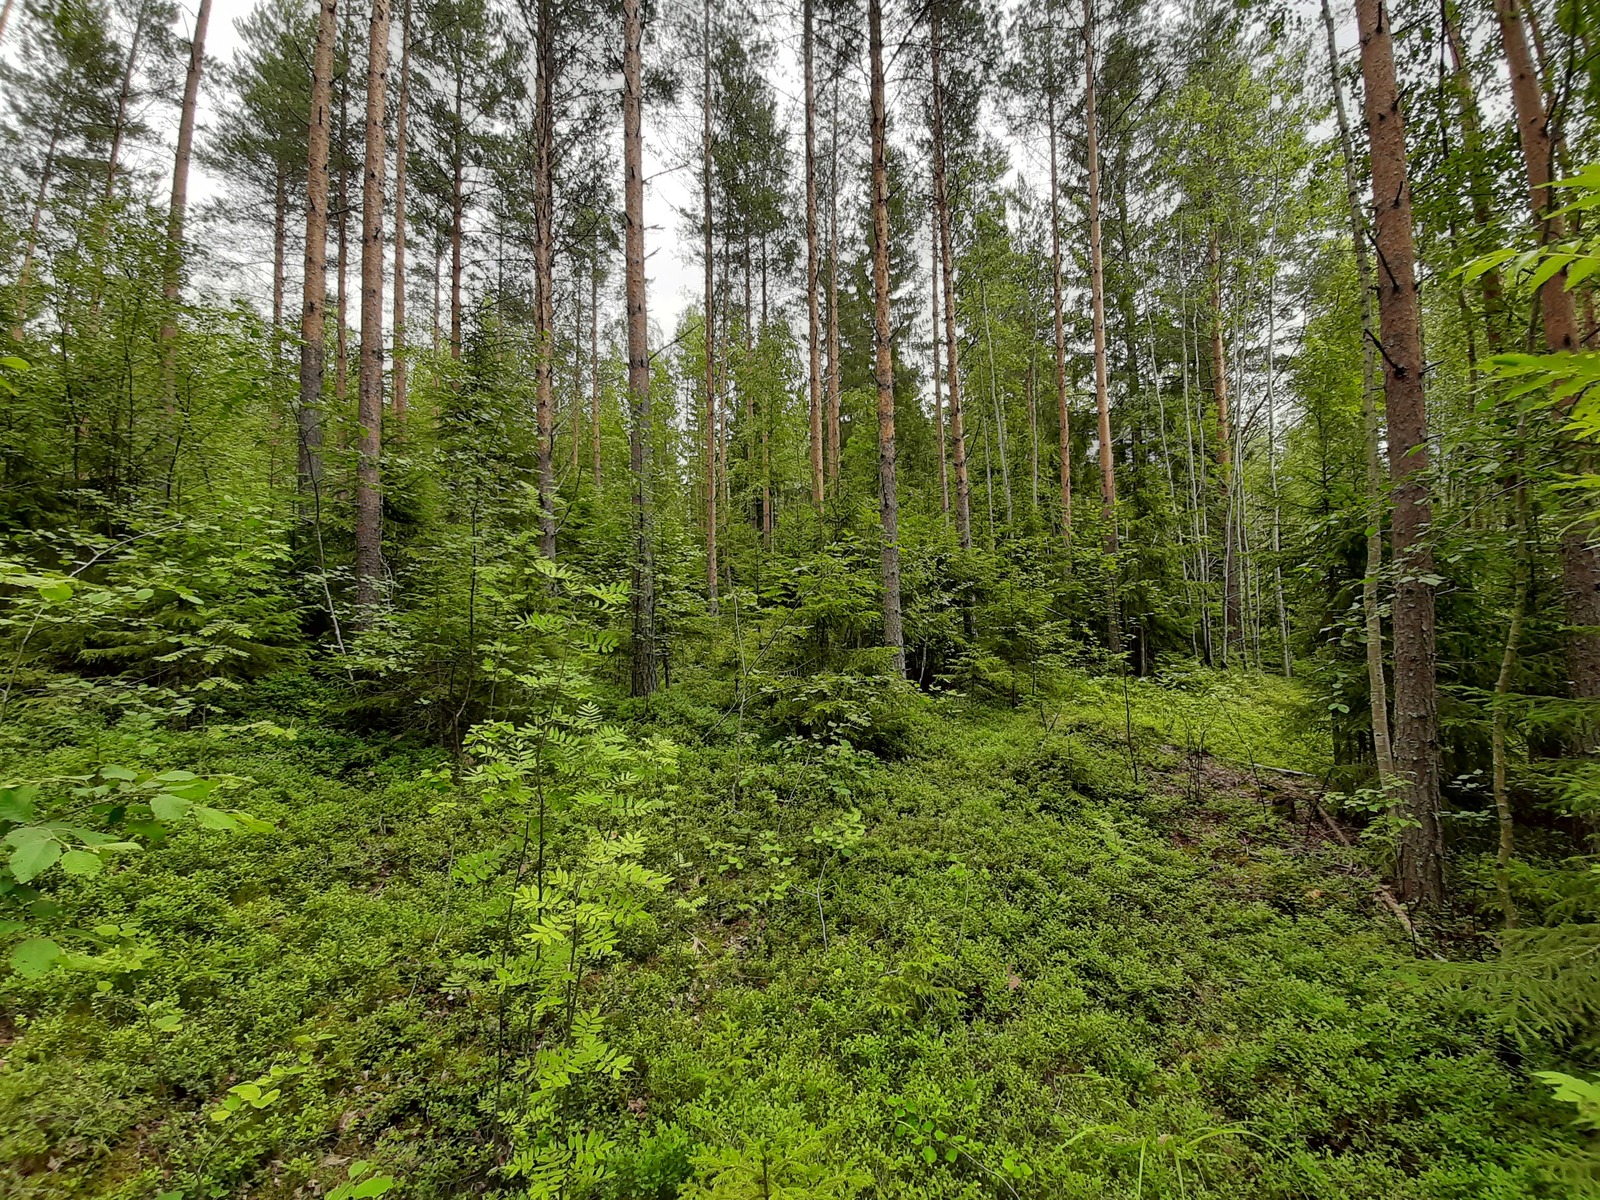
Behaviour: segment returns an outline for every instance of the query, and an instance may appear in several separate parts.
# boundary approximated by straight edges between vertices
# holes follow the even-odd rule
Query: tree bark
[[[940,491],[940,510],[948,523],[950,509],[948,452],[941,385],[940,280],[940,245],[938,211],[935,205],[931,212],[931,230],[932,240],[930,264],[932,325],[931,330],[931,381],[934,396]]]
[[[891,666],[896,675],[905,675],[905,658],[901,608],[896,461],[894,386],[891,339],[889,262],[890,254],[889,200],[887,168],[887,119],[884,74],[881,0],[868,0],[870,76],[871,171],[873,218],[873,262],[875,377],[877,392],[882,581],[884,590],[884,641],[891,654]]]
[[[718,614],[717,482],[716,477],[717,421],[714,224],[713,191],[711,0],[703,0],[702,125],[702,174],[704,290],[705,392],[704,466],[708,612]],[[811,245],[814,260],[814,182],[811,175],[810,0],[806,0],[806,33],[808,232],[813,235]],[[813,362],[815,358],[815,280],[813,275],[810,306],[813,317]],[[813,373],[812,386],[813,424],[817,415],[816,379]]]
[[[1560,202],[1550,184],[1554,176],[1558,137],[1551,129],[1550,106],[1530,51],[1518,0],[1494,0],[1510,75],[1513,100],[1529,189],[1531,216],[1540,245],[1549,245],[1565,237],[1564,219],[1556,213]],[[1575,700],[1600,700],[1600,535],[1593,512],[1582,512],[1566,523],[1561,536],[1562,582],[1566,613],[1566,661],[1570,693]],[[1546,348],[1552,352],[1569,352],[1579,348],[1575,303],[1563,268],[1541,286],[1539,296]],[[1593,471],[1593,451],[1562,434],[1565,466],[1576,475]],[[1577,737],[1577,749],[1594,750],[1596,739],[1592,723],[1585,722]]]
[[[317,519],[320,502],[323,437],[321,411],[326,351],[326,261],[328,217],[331,86],[337,25],[337,0],[319,0],[317,32],[313,53],[308,138],[307,213],[303,268],[299,394],[296,415],[298,450],[298,488],[303,502],[310,501],[310,518]]]
[[[1375,245],[1381,273],[1378,279],[1380,351],[1384,359],[1389,461],[1393,500],[1392,539],[1398,575],[1393,606],[1395,677],[1394,757],[1397,778],[1404,782],[1406,827],[1402,832],[1396,881],[1403,898],[1432,906],[1443,901],[1444,855],[1440,811],[1433,564],[1430,542],[1431,504],[1425,481],[1429,463],[1428,430],[1421,339],[1421,312],[1415,273],[1415,252],[1403,117],[1396,80],[1389,16],[1384,0],[1356,0],[1372,175]]]
[[[600,418],[601,396],[601,373],[598,346],[598,295],[599,269],[597,261],[591,264],[590,279],[591,422],[593,488],[598,492],[601,484],[601,437]]]
[[[819,283],[818,225],[815,138],[814,32],[814,0],[803,0],[804,119],[805,125],[805,215],[807,250],[808,369],[810,434],[810,458],[813,506],[820,512],[824,497],[823,429],[821,363],[821,330],[818,289]]]
[[[340,82],[337,182],[336,265],[335,297],[336,307],[335,352],[335,437],[337,448],[343,450],[346,424],[348,417],[347,404],[349,315],[348,310],[348,230],[350,206],[349,187],[350,148],[349,123],[349,70],[348,66]],[[346,29],[345,40],[347,47],[350,39]]]
[[[408,409],[406,327],[406,195],[410,89],[410,50],[411,0],[404,0],[401,18],[401,56],[396,121],[394,241],[393,356],[391,386],[391,410],[398,421],[403,421]]]
[[[556,553],[556,530],[554,484],[553,380],[554,360],[554,168],[556,60],[553,0],[538,0],[535,39],[535,152],[533,190],[534,225],[535,377],[537,441],[536,458],[541,553],[553,560]]]
[[[60,133],[58,129],[53,129],[51,135],[35,195],[29,233],[17,286],[17,306],[10,335],[14,342],[21,342],[24,337],[27,314],[27,300],[34,258],[37,248],[44,204],[54,172]]]
[[[385,120],[390,0],[373,0],[368,56],[363,193],[361,266],[362,289],[359,375],[355,555],[358,605],[369,606],[378,601],[382,571],[380,470],[383,406],[383,255],[384,177],[386,162]]]
[[[630,463],[632,472],[634,545],[631,597],[632,621],[631,689],[634,696],[647,696],[656,690],[651,489],[652,428],[650,406],[650,372],[646,310],[642,154],[642,0],[623,0],[623,110],[625,185],[625,280],[629,369],[630,435]]]
[[[949,201],[943,115],[942,85],[940,77],[940,19],[936,6],[930,13],[929,51],[932,76],[932,141],[935,209],[939,230],[945,329],[946,375],[953,463],[956,479],[956,525],[959,544],[963,550],[971,550],[971,498],[957,332],[953,235]]]
[[[828,367],[827,392],[827,448],[829,452],[827,471],[829,481],[837,488],[842,454],[842,438],[840,420],[841,397],[840,332],[838,301],[838,80],[836,75],[833,86],[830,138],[830,169],[829,182],[830,204],[829,242]]]
[[[1093,0],[1083,0],[1086,96],[1085,107],[1088,209],[1095,388],[1097,409],[1104,551],[1109,559],[1106,610],[1109,646],[1113,654],[1121,653],[1121,632],[1115,581],[1115,556],[1118,552],[1115,473],[1110,421],[1100,206],[1100,177],[1096,107]]]
[[[108,202],[113,198],[122,143],[126,133],[128,109],[132,93],[132,84],[149,7],[147,3],[140,3],[118,95],[116,113],[109,152],[104,197]],[[0,20],[0,32],[3,32],[3,20]]]
[[[1233,640],[1236,634],[1242,647],[1241,601],[1236,554],[1234,504],[1235,498],[1232,445],[1234,433],[1231,420],[1227,378],[1227,362],[1223,325],[1220,231],[1212,229],[1209,253],[1212,290],[1211,298],[1212,318],[1210,327],[1211,369],[1218,428],[1217,453],[1224,508],[1223,634],[1222,663],[1228,665]]]
[[[286,170],[280,166],[276,173],[274,192],[272,314],[272,330],[275,355],[281,352],[281,334],[283,321],[286,280],[286,252],[288,199]]]
[[[1481,117],[1454,0],[1444,0],[1443,23],[1451,64],[1452,79],[1463,136],[1463,151],[1467,157],[1474,225],[1484,235],[1492,231],[1491,202],[1494,184],[1485,168]],[[1484,306],[1484,321],[1490,353],[1498,353],[1503,349],[1505,329],[1505,308],[1499,270],[1491,267],[1478,277]],[[1485,244],[1481,250],[1492,248]]]
[[[1054,357],[1054,374],[1059,426],[1060,486],[1062,532],[1065,544],[1070,547],[1072,539],[1072,461],[1070,416],[1067,383],[1060,218],[1059,205],[1058,129],[1056,114],[1057,88],[1052,24],[1047,99],[1047,132],[1049,147]]]
[[[462,351],[462,254],[464,207],[464,111],[462,71],[458,70],[455,77],[454,104],[454,122],[452,130],[452,178],[451,211],[450,352],[452,359],[459,361]]]
[[[198,93],[204,66],[204,45],[212,0],[199,0],[191,42],[190,59],[186,74],[174,162],[163,275],[163,297],[167,305],[159,333],[165,386],[169,408],[175,403],[172,352],[172,343],[176,333],[176,306],[179,300],[184,253],[184,228],[186,216],[189,167],[192,151]]]

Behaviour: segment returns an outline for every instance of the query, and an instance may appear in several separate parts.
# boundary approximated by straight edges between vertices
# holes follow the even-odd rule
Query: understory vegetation
[[[1593,1149],[1530,1069],[1561,1061],[1471,974],[1431,959],[1375,901],[1374,854],[1337,841],[1318,802],[1329,762],[1326,720],[1295,685],[1203,671],[1152,681],[1068,674],[1027,708],[984,707],[959,696],[840,701],[835,721],[884,719],[896,742],[883,756],[794,735],[752,696],[705,680],[678,685],[643,708],[592,699],[575,666],[538,721],[478,727],[462,770],[433,744],[352,730],[342,681],[276,678],[228,694],[197,727],[172,732],[135,710],[110,720],[81,703],[32,705],[9,719],[3,769],[56,797],[103,782],[133,789],[182,763],[271,830],[177,826],[142,852],[105,853],[106,869],[55,877],[44,893],[65,969],[25,970],[5,983],[5,1071],[0,1076],[0,1153],[7,1195],[285,1195],[387,1178],[415,1197],[479,1192],[613,1196],[1124,1196],[1507,1197],[1572,1195],[1574,1164]],[[1494,900],[1489,886],[1465,889],[1447,932],[1453,957],[1481,958]]]

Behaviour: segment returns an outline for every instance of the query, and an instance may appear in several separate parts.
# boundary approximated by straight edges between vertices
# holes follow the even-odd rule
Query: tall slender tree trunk
[[[985,346],[989,370],[989,387],[996,431],[996,441],[1001,467],[1003,495],[1008,528],[1014,523],[1014,514],[1007,448],[1008,437],[1006,419],[998,395],[996,362],[993,349],[992,327],[987,299],[986,284],[980,281],[980,302],[983,314]]]
[[[814,0],[803,0],[804,119],[805,125],[805,215],[807,251],[808,373],[810,432],[810,458],[813,504],[820,512],[824,496],[824,464],[821,362],[821,328],[818,290],[819,282],[818,222],[815,137],[816,111],[814,75]]]
[[[887,163],[887,118],[884,75],[881,0],[868,0],[870,76],[871,174],[872,189],[875,376],[877,391],[882,580],[884,591],[884,640],[891,653],[891,666],[896,675],[905,675],[905,657],[901,610],[894,388],[891,335],[889,263],[890,253],[889,198]]]
[[[128,124],[128,108],[132,95],[132,85],[149,8],[148,3],[140,3],[118,94],[116,112],[108,158],[104,199],[109,202],[113,198],[123,142]]]
[[[705,388],[704,470],[708,609],[714,616],[718,611],[717,483],[716,472],[717,425],[714,219],[713,196],[712,84],[712,36],[710,0],[702,0],[702,156],[701,173],[703,216]],[[814,182],[811,173],[810,25],[806,25],[808,222],[815,221]],[[815,358],[815,280],[813,274],[810,310],[813,315],[813,362]],[[815,423],[817,380],[813,374],[812,387],[813,418]],[[809,23],[811,0],[806,0],[806,15]],[[810,241],[814,259],[815,240]]]
[[[1557,194],[1549,185],[1554,178],[1559,136],[1551,127],[1551,107],[1529,48],[1519,0],[1495,0],[1495,9],[1511,79],[1511,87],[1529,190],[1531,217],[1541,246],[1561,240],[1566,232]],[[1571,695],[1578,700],[1600,700],[1600,527],[1592,511],[1584,511],[1565,523],[1561,538],[1562,580],[1566,614],[1566,662]],[[1573,294],[1567,290],[1567,272],[1563,268],[1542,284],[1539,295],[1546,350],[1567,353],[1580,347]],[[1565,466],[1576,475],[1593,472],[1593,450],[1563,434]],[[1596,746],[1594,722],[1587,722],[1577,738],[1578,749],[1588,751]]]
[[[328,220],[331,89],[335,41],[337,36],[337,0],[319,0],[316,41],[313,49],[308,136],[307,208],[302,292],[299,394],[296,415],[298,451],[298,489],[307,515],[314,520],[318,517],[322,479],[322,432],[321,411],[326,351],[326,260]]]
[[[274,353],[281,353],[281,339],[284,311],[284,300],[286,284],[286,259],[288,191],[287,170],[281,166],[276,171],[274,191],[273,248],[272,322]]]
[[[599,267],[597,262],[592,262],[590,273],[590,307],[591,411],[590,431],[591,436],[593,484],[597,494],[601,485],[601,430],[600,419],[601,397],[601,372],[599,352],[598,288],[599,282]]]
[[[386,163],[385,118],[390,15],[389,0],[373,0],[368,57],[363,184],[361,275],[362,282],[358,414],[355,556],[358,605],[369,606],[378,600],[382,570],[380,470],[383,408],[383,278],[384,176]]]
[[[459,360],[462,352],[462,253],[464,210],[464,121],[463,72],[459,67],[455,74],[454,91],[454,121],[452,129],[452,175],[450,240],[451,252],[450,300],[450,351],[452,359]]]
[[[391,386],[391,410],[398,421],[404,421],[408,406],[407,382],[408,366],[406,316],[406,196],[410,90],[411,0],[404,0],[401,18],[401,57],[396,119],[394,240],[393,356]]]
[[[1369,691],[1369,705],[1375,760],[1380,786],[1386,786],[1394,773],[1384,661],[1379,583],[1381,574],[1384,513],[1378,410],[1381,391],[1376,371],[1373,273],[1368,248],[1365,216],[1362,209],[1356,159],[1338,66],[1337,40],[1329,0],[1321,0],[1342,155],[1348,217],[1361,300],[1362,352],[1362,420],[1365,442],[1367,519],[1366,564],[1362,596]]]
[[[176,335],[176,308],[180,293],[184,253],[184,229],[187,206],[188,177],[192,151],[198,94],[204,66],[204,47],[212,0],[199,0],[192,35],[189,64],[186,73],[174,161],[163,273],[163,296],[166,306],[159,334],[163,366],[164,383],[169,411],[175,404],[175,385],[172,343]]]
[[[1505,928],[1516,926],[1518,916],[1510,886],[1509,869],[1515,846],[1515,830],[1508,789],[1507,762],[1508,705],[1527,609],[1532,575],[1528,544],[1528,513],[1527,492],[1518,469],[1514,486],[1512,531],[1514,564],[1512,609],[1493,695],[1491,738],[1492,791],[1496,809],[1498,833],[1495,877]],[[1518,443],[1525,437],[1525,422],[1519,422]]]
[[[1463,137],[1462,148],[1467,160],[1474,225],[1481,235],[1492,235],[1491,203],[1494,185],[1487,172],[1481,118],[1468,58],[1467,46],[1459,25],[1459,18],[1454,0],[1444,0],[1443,23],[1451,64],[1451,75]],[[1505,308],[1499,270],[1491,267],[1480,275],[1478,280],[1483,300],[1485,330],[1491,353],[1499,353],[1503,348],[1505,333]],[[1493,247],[1485,242],[1479,248],[1485,251]]]
[[[937,205],[931,205],[930,224],[932,240],[930,266],[931,288],[931,379],[935,404],[936,436],[938,456],[941,512],[948,523],[950,508],[948,457],[941,378],[940,285],[940,237]]]
[[[623,0],[623,107],[625,186],[625,280],[629,369],[630,433],[630,465],[632,470],[634,546],[630,603],[632,611],[632,695],[645,696],[656,691],[656,668],[651,493],[652,428],[650,406],[650,373],[646,303],[642,154],[642,0]]]
[[[28,312],[28,297],[33,265],[41,227],[43,210],[49,186],[52,181],[56,164],[60,132],[58,128],[52,131],[35,195],[29,233],[17,284],[17,305],[11,330],[11,338],[15,343],[23,340]]]
[[[1244,633],[1241,623],[1241,603],[1238,565],[1236,556],[1233,439],[1223,323],[1220,230],[1213,229],[1210,240],[1211,304],[1212,313],[1210,338],[1212,379],[1218,427],[1217,454],[1225,514],[1224,525],[1223,588],[1224,597],[1222,663],[1227,666],[1235,635],[1243,649]]]
[[[949,199],[943,116],[942,85],[940,75],[940,16],[936,5],[930,12],[929,48],[932,77],[932,141],[935,209],[939,230],[945,329],[946,379],[949,406],[953,464],[956,478],[956,526],[959,543],[963,550],[971,550],[971,498],[957,332],[953,238]]]
[[[344,449],[345,423],[348,419],[347,403],[349,307],[348,262],[349,258],[348,231],[350,208],[349,184],[350,152],[349,97],[349,68],[348,64],[340,83],[336,188],[337,203],[335,289],[336,318],[335,341],[335,439],[339,449]],[[349,35],[346,29],[345,43],[349,45]]]
[[[1056,113],[1057,92],[1052,24],[1051,31],[1052,40],[1047,88],[1047,134],[1049,141],[1051,242],[1052,254],[1052,283],[1054,354],[1054,376],[1059,426],[1060,486],[1062,532],[1065,543],[1070,547],[1072,538],[1072,472],[1071,433],[1066,361],[1060,216],[1059,208],[1060,186],[1058,159],[1058,129]]]
[[[828,479],[837,488],[842,456],[842,437],[840,419],[841,399],[840,326],[838,310],[838,223],[839,217],[838,136],[838,116],[839,112],[838,77],[834,75],[830,135],[830,171],[829,178],[830,210],[828,255],[829,263],[827,418]]]
[[[583,356],[583,308],[579,272],[580,263],[574,254],[572,288],[573,312],[573,365],[572,392],[569,411],[571,428],[571,455],[569,470],[575,494],[581,491],[582,478],[580,464],[582,445],[582,419],[584,407]]]
[[[535,380],[537,440],[536,459],[541,550],[545,557],[553,559],[556,553],[553,408],[554,334],[554,210],[555,98],[556,76],[554,13],[552,0],[537,0],[538,26],[535,35],[535,119],[534,206]]]
[[[13,6],[14,0],[4,0],[3,5],[0,5],[0,39],[3,39],[9,21]]]
[[[1397,879],[1402,898],[1435,906],[1444,895],[1444,855],[1440,813],[1434,601],[1430,539],[1431,503],[1425,482],[1429,461],[1428,430],[1421,341],[1421,312],[1415,273],[1415,253],[1403,118],[1396,81],[1389,16],[1384,0],[1356,0],[1370,152],[1376,254],[1383,270],[1378,282],[1380,345],[1385,365],[1389,463],[1393,498],[1392,538],[1398,575],[1393,606],[1395,677],[1394,757],[1397,777],[1404,782],[1407,828],[1402,832]]]
[[[1121,653],[1121,626],[1116,590],[1115,556],[1118,550],[1115,471],[1110,422],[1100,204],[1100,176],[1096,106],[1093,0],[1083,0],[1086,96],[1085,105],[1088,209],[1094,365],[1098,428],[1104,552],[1109,557],[1106,608],[1108,640],[1112,653]]]

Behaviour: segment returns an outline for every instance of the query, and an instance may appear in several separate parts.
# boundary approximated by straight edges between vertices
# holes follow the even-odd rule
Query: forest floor
[[[677,1196],[1498,1198],[1564,1196],[1556,1165],[1572,1133],[1470,991],[1417,947],[1379,898],[1370,849],[1334,838],[1315,806],[1327,764],[1303,697],[1283,682],[1207,677],[1177,688],[1082,677],[1042,708],[991,710],[953,698],[913,704],[887,757],[758,736],[683,693],[661,697],[648,728],[679,743],[676,779],[636,821],[645,864],[671,882],[580,981],[587,1033],[612,1065],[565,1081],[541,1109],[527,1061],[554,1036],[489,970],[506,914],[507,824],[452,779],[448,757],[411,741],[343,732],[278,691],[275,721],[172,733],[132,719],[89,736],[70,714],[44,715],[3,753],[0,776],[39,780],[84,775],[105,764],[233,778],[229,802],[275,823],[273,834],[184,831],[94,878],[55,881],[63,921],[99,950],[75,966],[0,982],[0,1193],[20,1197],[374,1196],[388,1178],[399,1197],[558,1194],[624,1198]],[[551,839],[553,860],[578,854],[576,834]]]

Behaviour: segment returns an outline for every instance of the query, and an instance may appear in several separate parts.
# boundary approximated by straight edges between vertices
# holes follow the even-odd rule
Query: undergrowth
[[[1557,1197],[1571,1195],[1583,1140],[1478,989],[1428,971],[1402,928],[1377,907],[1366,852],[1333,842],[1309,804],[1326,749],[1292,684],[1198,673],[1152,681],[1072,676],[1033,709],[989,710],[955,697],[901,703],[894,752],[875,755],[673,689],[624,730],[573,707],[557,723],[479,740],[462,766],[423,744],[353,735],[318,717],[314,692],[262,685],[238,703],[274,720],[173,732],[145,721],[20,715],[0,769],[12,781],[83,778],[111,763],[137,773],[179,768],[224,780],[251,828],[181,827],[96,874],[40,878],[59,943],[82,964],[3,981],[0,1176],[7,1197],[351,1196],[834,1197]]]

